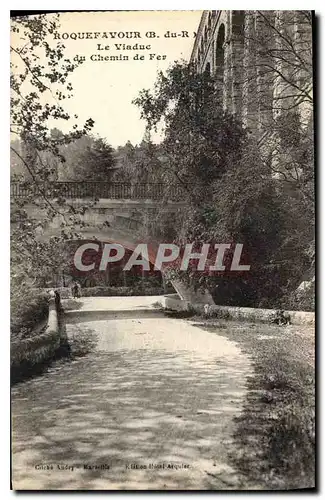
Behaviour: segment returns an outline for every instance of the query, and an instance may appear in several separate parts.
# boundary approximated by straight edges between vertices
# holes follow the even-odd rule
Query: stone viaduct
[[[308,11],[264,11],[217,10],[213,11],[203,11],[190,60],[200,73],[207,71],[216,77],[216,90],[220,92],[220,98],[224,109],[237,116],[245,126],[256,132],[260,138],[270,123],[282,110],[296,106],[302,118],[308,119],[312,113],[312,14]]]

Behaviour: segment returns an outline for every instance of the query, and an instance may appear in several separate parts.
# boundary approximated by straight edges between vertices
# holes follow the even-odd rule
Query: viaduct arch
[[[123,191],[118,198],[101,198],[94,204],[88,207],[81,219],[81,226],[74,229],[82,236],[83,241],[97,241],[103,243],[119,243],[131,251],[140,243],[147,243],[153,251],[158,248],[159,242],[150,238],[146,230],[146,221],[159,209],[171,215],[185,208],[185,201],[169,201],[162,206],[160,200],[141,197],[141,199],[123,198]],[[60,211],[62,215],[57,215],[40,229],[38,235],[39,239],[48,239],[51,235],[56,235],[65,223],[65,215],[69,216],[67,210],[54,199],[52,205]],[[172,285],[181,299],[191,302],[214,304],[213,300],[209,293],[201,294],[190,289],[180,282],[172,280]],[[24,206],[30,216],[46,221],[48,212],[35,204],[31,203]],[[80,208],[85,205],[85,198],[72,198],[66,199],[66,204],[76,208]]]

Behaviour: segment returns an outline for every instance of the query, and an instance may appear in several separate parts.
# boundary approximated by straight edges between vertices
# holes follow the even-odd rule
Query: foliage
[[[252,15],[249,11],[245,13],[250,30],[244,34],[256,55],[248,74],[251,78],[246,81],[252,95],[258,94],[263,133],[259,145],[259,155],[261,160],[270,171],[271,175],[279,180],[277,189],[281,202],[281,211],[285,225],[283,229],[281,245],[271,261],[279,270],[279,274],[286,277],[287,281],[281,284],[283,299],[288,302],[288,297],[299,284],[306,271],[313,270],[315,255],[314,230],[314,142],[313,119],[313,84],[312,29],[313,15],[311,11],[270,11],[257,11],[257,18],[255,27],[251,25]],[[270,87],[275,90],[270,93]]]
[[[182,187],[188,204],[185,213],[179,215],[174,225],[174,233],[168,233],[180,243],[193,242],[199,247],[203,243],[242,242],[252,270],[251,275],[231,278],[209,277],[192,272],[177,274],[193,286],[209,286],[219,303],[221,296],[223,303],[246,305],[255,305],[265,296],[276,296],[281,289],[274,279],[276,269],[266,268],[281,243],[284,220],[280,198],[268,167],[261,159],[255,144],[235,119],[222,110],[212,77],[208,74],[198,75],[191,66],[177,64],[165,75],[160,75],[153,93],[144,90],[135,102],[141,107],[142,115],[147,121],[149,127],[154,127],[162,118],[166,124],[166,136],[162,147],[166,156],[161,160],[160,167],[167,189],[177,181]],[[265,280],[273,283],[268,291]],[[165,234],[170,231],[166,224]]]
[[[282,306],[288,309],[297,310],[308,311],[312,312],[315,311],[315,282],[309,282],[309,286],[304,290],[294,290],[283,302]]]
[[[161,148],[159,144],[153,144],[147,137],[139,145],[133,146],[129,141],[123,146],[117,147],[116,156],[117,168],[113,179],[117,181],[128,182],[132,184],[151,182],[149,183],[161,182],[162,178],[158,159]]]
[[[244,260],[251,265],[251,271],[245,275],[206,276],[190,272],[180,272],[171,267],[168,271],[170,279],[180,278],[195,288],[208,286],[217,303],[231,305],[277,307],[285,295],[298,286],[302,276],[313,263],[313,141],[312,124],[310,120],[307,129],[296,109],[288,110],[277,117],[272,126],[272,135],[265,134],[261,145],[245,130],[235,118],[223,111],[214,78],[208,73],[198,74],[191,65],[177,63],[165,74],[159,74],[153,91],[143,90],[135,102],[140,108],[142,118],[147,121],[148,130],[154,129],[163,122],[165,127],[165,140],[160,146],[158,169],[166,187],[166,200],[169,190],[176,182],[183,190],[183,199],[187,200],[187,207],[171,221],[161,213],[153,220],[149,230],[153,236],[166,237],[179,243],[194,242],[197,249],[204,243],[230,243],[239,242],[244,245]]]
[[[115,163],[114,152],[113,148],[107,143],[105,139],[88,136],[87,138],[87,142],[83,148],[81,144],[82,139],[85,143],[85,137],[76,141],[75,149],[77,153],[77,158],[73,157],[71,158],[72,168],[70,167],[72,171],[72,180],[87,181],[100,181],[102,182],[109,181],[112,175]],[[69,144],[65,148],[66,152],[69,152]]]
[[[64,55],[64,45],[59,41],[55,47],[50,46],[48,39],[58,28],[58,16],[48,16],[43,14],[35,16],[21,16],[12,22],[11,67],[11,133],[19,137],[29,149],[30,160],[39,156],[40,151],[51,151],[54,155],[59,155],[59,145],[80,137],[91,129],[93,122],[90,118],[80,130],[77,125],[73,124],[73,130],[68,134],[62,134],[55,139],[50,133],[48,125],[49,121],[58,120],[68,121],[71,117],[62,107],[62,101],[71,98],[72,87],[67,79],[69,75],[76,67]],[[50,173],[46,168],[37,168],[26,160],[24,164],[34,180],[38,181],[47,179]],[[13,151],[19,157],[19,152]]]
[[[104,139],[87,134],[75,139],[68,143],[62,144],[58,147],[59,155],[55,155],[50,151],[41,151],[33,163],[34,167],[37,165],[49,172],[48,180],[53,181],[99,181],[104,182],[110,180],[114,172],[114,167],[116,162],[114,149]],[[28,154],[26,154],[26,144],[16,139],[12,143],[12,147],[19,152],[19,158],[14,154],[11,155],[11,176],[13,180],[30,180],[31,176],[25,167],[23,162],[28,160]],[[64,136],[62,132],[55,128],[50,131],[51,137],[56,138]]]
[[[252,48],[252,52],[256,54],[255,63],[250,69],[252,81],[251,89],[260,93],[263,109],[267,110],[271,107],[275,110],[284,110],[288,111],[296,108],[302,104],[307,107],[313,105],[312,85],[313,79],[312,34],[312,28],[313,16],[312,12],[307,10],[303,11],[294,10],[288,11],[279,11],[270,10],[266,11],[257,11],[257,18],[255,28],[244,34]],[[270,84],[275,85],[277,89],[273,96],[272,103],[268,99]],[[251,24],[254,13],[246,10],[247,24]],[[256,86],[256,78],[258,74],[260,84],[258,90]]]
[[[68,80],[69,74],[77,67],[64,56],[64,45],[59,42],[54,46],[49,40],[58,28],[59,15],[44,15],[21,16],[12,21],[11,52],[11,135],[19,140],[11,144],[11,152],[29,174],[24,177],[24,185],[30,193],[24,200],[12,200],[11,211],[12,315],[19,314],[20,303],[28,294],[28,287],[34,284],[38,277],[58,270],[58,265],[63,260],[61,243],[75,233],[75,222],[78,217],[78,211],[71,206],[64,214],[52,204],[47,192],[46,183],[53,178],[55,167],[52,162],[45,162],[44,158],[49,155],[63,162],[60,150],[61,146],[81,137],[92,129],[93,120],[89,118],[80,129],[77,124],[72,125],[71,132],[64,134],[51,134],[49,124],[69,120],[73,118],[63,109],[63,101],[72,97],[72,87]],[[61,234],[46,243],[40,238],[44,225],[44,219],[47,223],[57,216],[62,217]],[[29,216],[25,208],[26,203],[45,211],[45,217],[41,219]],[[61,205],[65,203],[65,199],[60,199]],[[35,191],[39,196],[35,197]]]
[[[162,147],[162,155],[158,158],[163,179],[167,186],[172,186],[175,182],[183,186],[184,192],[192,203],[213,187],[213,182],[220,177],[227,168],[238,156],[244,137],[240,127],[232,117],[223,113],[219,99],[214,90],[214,84],[212,78],[207,74],[200,75],[195,72],[193,67],[186,64],[177,63],[169,69],[166,76],[160,72],[153,92],[142,91],[139,96],[134,102],[141,108],[141,116],[147,120],[148,127],[155,127],[163,120],[165,124],[166,137]]]
[[[11,332],[12,340],[18,340],[31,335],[33,329],[47,317],[48,311],[48,298],[46,294],[37,292],[28,287],[14,287],[12,288],[11,303]]]
[[[248,389],[243,412],[235,419],[236,427],[234,435],[236,446],[231,453],[231,457],[237,470],[259,487],[271,490],[281,490],[311,488],[315,487],[315,415],[314,330],[305,325],[300,326],[249,325],[231,324],[209,320],[199,326],[235,341],[245,351],[252,361],[255,373],[248,379]]]

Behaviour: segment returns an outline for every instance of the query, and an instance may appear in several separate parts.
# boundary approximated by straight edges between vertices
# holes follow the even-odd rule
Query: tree
[[[56,47],[50,47],[48,39],[58,28],[59,16],[38,15],[40,16],[22,16],[12,22],[11,69],[11,111],[11,133],[19,137],[39,158],[40,151],[49,151],[59,156],[59,145],[80,137],[91,129],[93,122],[90,118],[80,130],[74,123],[72,133],[64,134],[55,139],[51,134],[48,126],[49,120],[61,120],[68,121],[71,117],[63,110],[62,101],[72,96],[72,86],[67,80],[68,76],[77,67],[64,57],[64,45],[58,42]],[[46,169],[34,171],[32,165],[26,162],[25,167],[38,182],[37,174],[41,180],[46,179],[49,175]],[[19,157],[19,153],[13,149],[14,153]]]
[[[65,181],[109,181],[115,169],[115,152],[113,148],[107,144],[106,139],[98,138],[88,134],[74,140],[70,142],[59,146],[59,157],[50,152],[45,152],[41,153],[42,163],[52,167],[54,180]],[[60,136],[60,131],[53,129],[51,132],[52,136]]]
[[[313,53],[312,34],[313,15],[311,11],[257,11],[255,26],[249,21],[253,14],[248,12],[247,28],[244,34],[244,43],[250,46],[253,56],[248,64],[243,85],[248,85],[252,96],[258,102],[263,134],[259,142],[260,157],[270,172],[278,181],[277,189],[281,199],[287,228],[284,233],[282,242],[275,260],[291,271],[291,282],[298,285],[306,270],[314,266],[315,253],[314,234],[314,161],[313,96]],[[295,253],[295,266],[291,259]]]
[[[11,220],[12,295],[23,299],[25,287],[35,282],[44,269],[57,270],[59,260],[63,266],[61,243],[76,234],[76,225],[79,215],[76,209],[61,211],[52,202],[48,195],[47,182],[53,175],[53,164],[43,161],[46,154],[50,154],[63,161],[59,147],[81,137],[91,129],[94,120],[88,119],[80,129],[75,122],[70,133],[53,136],[50,131],[49,123],[71,120],[70,115],[64,111],[63,101],[72,96],[72,87],[68,80],[69,74],[77,67],[64,57],[64,45],[59,42],[54,46],[49,41],[54,32],[58,29],[59,15],[20,16],[12,21],[11,56],[11,135],[19,139],[19,143],[11,143],[11,154],[17,158],[28,174],[23,180],[27,195],[25,199],[12,199]],[[29,216],[25,208],[25,204],[32,204],[45,210],[47,222],[59,214],[63,219],[61,234],[45,242],[38,237],[45,222]],[[65,200],[61,198],[60,203],[64,206]],[[22,145],[20,151],[16,144]]]
[[[258,108],[261,130],[259,141],[259,147],[263,161],[267,164],[273,174],[282,180],[294,190],[299,192],[305,207],[313,203],[313,194],[311,188],[313,181],[313,79],[312,28],[313,16],[311,11],[246,11],[245,29],[242,33],[243,45],[247,50],[243,66],[243,79],[239,82],[249,94],[250,106],[254,110],[253,100]]]
[[[155,182],[159,183],[162,179],[161,176],[159,157],[163,152],[159,144],[153,144],[148,137],[138,145],[134,146],[128,141],[124,146],[118,146],[116,154],[116,164],[117,168],[113,178],[121,181],[129,182],[133,185],[139,183]]]
[[[232,67],[233,71],[240,69],[242,74],[237,76],[239,84],[244,86],[244,90],[249,91],[248,101],[258,104],[260,113],[264,113],[267,120],[272,114],[275,118],[280,112],[295,109],[306,110],[312,113],[313,101],[313,68],[312,45],[312,30],[313,16],[311,11],[240,11],[244,14],[239,25],[233,27],[233,37],[237,44],[237,51],[244,56],[241,60],[236,60],[237,68]]]
[[[155,127],[162,119],[165,123],[165,138],[161,146],[165,156],[160,158],[160,170],[166,186],[166,199],[176,182],[183,190],[183,199],[187,200],[187,209],[182,211],[175,222],[172,234],[169,226],[165,226],[165,236],[173,237],[177,243],[193,242],[199,248],[203,243],[242,242],[254,271],[247,277],[211,277],[190,271],[182,274],[173,270],[173,276],[181,277],[193,286],[209,286],[213,291],[217,285],[224,290],[223,301],[244,305],[256,305],[263,295],[266,273],[270,278],[273,271],[266,272],[265,267],[271,260],[281,239],[282,222],[281,205],[274,180],[269,174],[269,170],[260,158],[258,150],[238,121],[222,110],[219,93],[215,91],[215,82],[209,74],[198,75],[190,65],[177,63],[165,75],[160,74],[153,92],[143,91],[135,102],[141,109],[142,117],[146,119],[149,128]],[[276,295],[278,288],[266,291],[266,295]]]
[[[160,168],[162,177],[167,187],[172,187],[176,183],[182,186],[185,195],[195,201],[195,195],[199,196],[213,185],[213,181],[219,178],[236,157],[240,150],[244,135],[239,124],[230,115],[223,113],[221,105],[215,92],[214,81],[209,74],[198,75],[192,66],[182,63],[177,63],[165,74],[159,73],[153,93],[146,90],[141,92],[138,98],[134,102],[141,108],[141,117],[147,120],[148,129],[155,128],[159,122],[164,121],[166,133],[164,142],[161,147]]]
[[[79,180],[102,181],[104,182],[110,180],[114,171],[115,162],[114,151],[112,147],[102,138],[97,138],[93,139],[81,156],[81,167],[80,172],[77,173]]]

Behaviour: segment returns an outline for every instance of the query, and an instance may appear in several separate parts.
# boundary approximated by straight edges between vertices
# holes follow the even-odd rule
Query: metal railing
[[[168,188],[168,196],[165,185],[161,183],[142,183],[136,184],[117,182],[93,182],[85,181],[83,182],[50,182],[46,184],[39,185],[26,183],[11,182],[11,197],[16,198],[37,197],[44,195],[50,198],[56,198],[60,197],[69,198],[82,198],[126,199],[137,200],[145,199],[152,200],[162,200],[165,198],[176,201],[181,201],[184,196],[184,191],[180,186],[176,185]]]

